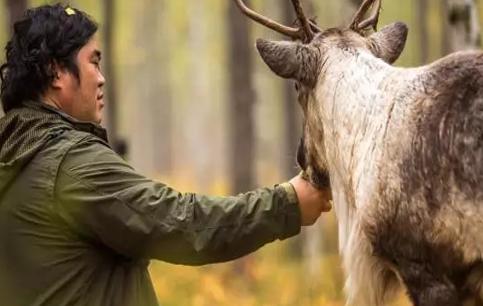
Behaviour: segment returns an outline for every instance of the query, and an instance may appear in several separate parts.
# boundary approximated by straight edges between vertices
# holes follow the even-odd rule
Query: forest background
[[[254,48],[255,38],[283,39],[278,35],[243,18],[230,0],[73,0],[64,2],[89,13],[100,25],[100,34],[104,44],[103,69],[107,78],[107,97],[106,124],[112,145],[139,171],[183,191],[217,195],[235,194],[261,186],[270,186],[288,179],[298,172],[295,155],[301,128],[301,113],[296,102],[293,83],[277,78],[261,61]],[[156,261],[151,264],[150,271],[159,300],[164,306],[260,305],[273,306],[344,305],[343,274],[337,249],[337,231],[335,215],[331,212],[321,217],[318,223],[295,238],[270,244],[257,252],[234,262],[200,267],[177,266]],[[462,6],[468,9],[461,28],[479,37],[469,44],[478,47],[483,6],[475,0],[384,0],[379,24],[384,25],[394,21],[402,21],[409,25],[409,36],[405,51],[395,65],[405,67],[423,65],[455,50],[464,48],[465,32],[453,32],[455,7]],[[346,25],[361,0],[304,0],[303,4],[322,28]],[[5,46],[10,34],[11,24],[28,7],[59,2],[40,0],[4,0],[0,12],[0,45]],[[289,0],[250,0],[250,4],[257,11],[290,25],[294,19]],[[409,305],[402,292],[401,297],[394,305]],[[5,60],[3,51],[0,60]]]

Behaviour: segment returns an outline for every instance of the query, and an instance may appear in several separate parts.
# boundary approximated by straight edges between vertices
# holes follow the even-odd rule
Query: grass
[[[338,255],[332,254],[321,255],[315,267],[308,268],[307,260],[290,255],[291,242],[276,242],[249,256],[235,262],[197,267],[177,266],[155,261],[150,266],[151,275],[159,301],[165,306],[222,306],[226,305],[251,306],[340,306],[345,305],[342,289],[343,283],[343,276]],[[405,296],[401,296],[392,306],[408,306]]]

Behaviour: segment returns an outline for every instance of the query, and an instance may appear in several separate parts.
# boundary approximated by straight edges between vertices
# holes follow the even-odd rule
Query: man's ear
[[[65,68],[60,66],[58,63],[54,62],[51,65],[51,70],[53,77],[51,85],[52,88],[56,89],[60,89],[64,86],[65,80],[66,77],[68,72]]]
[[[314,87],[317,79],[318,64],[320,55],[317,49],[312,46],[302,44],[297,42],[283,41],[277,41],[279,42],[258,39],[256,43],[257,49],[265,63],[269,66],[271,70],[281,77],[289,79],[293,79],[309,87]]]
[[[401,22],[397,22],[392,24],[391,24],[384,27],[379,31],[373,34],[368,38],[369,42],[369,47],[375,56],[381,58],[386,62],[390,64],[394,63],[399,57],[404,49],[406,42],[408,31],[407,25]]]

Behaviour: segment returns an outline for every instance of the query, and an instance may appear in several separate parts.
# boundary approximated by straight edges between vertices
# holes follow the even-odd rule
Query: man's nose
[[[98,84],[99,87],[102,87],[105,83],[106,81],[104,75],[101,73],[99,73]]]

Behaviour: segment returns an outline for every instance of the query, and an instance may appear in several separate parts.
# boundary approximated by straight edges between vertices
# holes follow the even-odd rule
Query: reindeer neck
[[[371,183],[370,176],[375,175],[374,171],[378,153],[389,114],[395,101],[388,92],[397,88],[392,84],[401,82],[400,78],[405,76],[400,69],[391,66],[364,50],[346,51],[333,49],[332,53],[327,53],[328,59],[322,71],[315,97],[316,103],[310,103],[318,109],[312,111],[319,115],[319,119],[323,124],[323,132],[327,158],[332,185],[333,193],[349,195],[351,197],[340,201],[349,202],[349,207],[357,205],[358,197],[358,190],[365,188]]]
[[[336,211],[339,220],[340,246],[344,250],[353,225],[350,217],[361,202],[361,197],[367,197],[359,190],[371,190],[369,185],[375,181],[372,176],[377,175],[374,170],[377,160],[377,154],[380,147],[378,141],[382,136],[388,113],[390,112],[392,100],[387,98],[386,90],[401,74],[399,69],[393,67],[363,50],[349,51],[335,50],[326,55],[328,59],[322,69],[317,90],[310,106],[315,108],[307,114],[317,114],[318,118],[311,118],[321,123],[323,127],[324,147],[331,180],[331,186]]]

